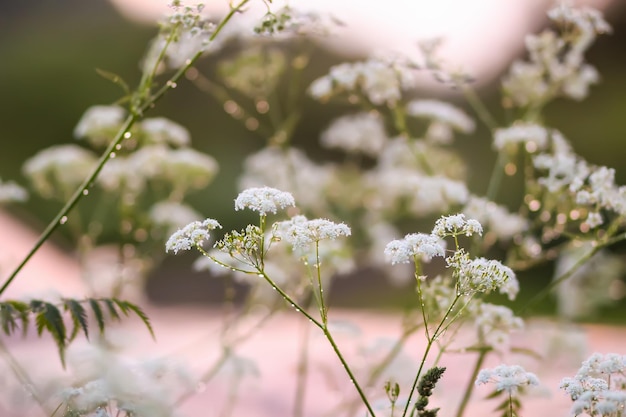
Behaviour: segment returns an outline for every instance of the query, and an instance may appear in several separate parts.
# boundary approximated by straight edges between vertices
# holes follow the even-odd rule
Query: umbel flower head
[[[259,188],[250,188],[241,192],[235,200],[235,210],[242,210],[247,208],[257,212],[263,216],[270,212],[275,214],[277,210],[295,206],[295,202],[294,198],[290,193],[269,187],[261,187]]]
[[[176,254],[182,250],[189,250],[193,247],[199,247],[211,237],[208,231],[223,227],[215,219],[206,219],[203,221],[195,221],[173,233],[166,243],[166,252],[172,251]]]
[[[532,385],[539,385],[539,380],[535,374],[528,372],[526,372],[524,368],[518,365],[507,366],[503,364],[491,369],[482,369],[478,375],[475,384],[478,385],[489,383],[496,383],[496,391],[505,391],[511,395],[515,394],[521,388]]]
[[[391,241],[385,248],[384,252],[386,257],[392,264],[407,263],[413,262],[417,256],[424,260],[429,261],[433,257],[438,256],[443,257],[445,254],[445,243],[437,236],[420,233],[414,233],[412,234],[407,234],[403,239]]]
[[[286,240],[292,245],[294,249],[305,249],[311,244],[316,243],[322,240],[336,240],[338,237],[351,235],[351,229],[346,225],[342,223],[335,223],[326,219],[319,219],[307,220],[305,216],[296,216],[288,221],[277,223],[277,235]]]

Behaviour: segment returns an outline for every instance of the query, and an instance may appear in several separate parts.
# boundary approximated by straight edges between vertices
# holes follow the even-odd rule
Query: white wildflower
[[[216,160],[211,156],[190,148],[182,148],[180,149],[170,150],[165,160],[163,160],[160,166],[155,167],[158,171],[156,178],[163,178],[171,183],[176,188],[192,187],[198,189],[204,187],[210,183],[219,170],[219,166]]]
[[[471,236],[475,234],[482,235],[483,230],[481,225],[476,219],[466,219],[464,214],[460,213],[455,215],[443,216],[437,220],[433,229],[432,234],[441,238],[448,236],[455,236],[462,235]]]
[[[363,113],[341,117],[333,121],[326,131],[322,132],[321,141],[322,145],[329,148],[339,148],[351,153],[356,153],[360,152],[372,156],[377,156],[387,141],[387,137],[382,119],[377,113]]]
[[[342,223],[335,223],[326,219],[321,219],[305,220],[301,218],[304,216],[297,216],[298,218],[290,224],[286,231],[282,236],[296,249],[307,249],[311,244],[319,242],[322,240],[335,240],[342,236],[351,236],[351,229],[346,225]]]
[[[463,133],[470,133],[474,131],[475,127],[475,122],[464,112],[460,109],[448,103],[436,100],[415,100],[408,103],[407,108],[407,113],[412,116],[430,119],[431,123],[429,130],[440,132],[436,136],[440,138],[443,143],[449,142],[448,138],[450,138],[451,133],[445,128],[451,128]],[[427,138],[431,136],[427,132]]]
[[[147,138],[149,143],[161,143],[170,144],[174,146],[185,146],[190,144],[190,135],[188,130],[184,127],[164,117],[159,117],[155,118],[149,118],[142,121],[141,126],[142,131]]]
[[[510,149],[521,143],[527,144],[525,148],[529,151],[529,143],[533,143],[530,149],[533,152],[537,150],[542,150],[546,148],[548,144],[548,131],[543,127],[535,124],[523,123],[518,123],[507,128],[497,129],[494,134],[494,147],[498,150]]]
[[[166,243],[166,252],[173,251],[176,255],[179,251],[188,250],[195,246],[199,247],[203,245],[204,241],[209,240],[210,236],[210,231],[222,227],[215,219],[206,219],[203,221],[195,221],[173,233]]]
[[[514,316],[513,312],[509,307],[486,303],[482,303],[479,308],[475,323],[478,330],[480,339],[486,344],[499,351],[508,348],[510,341],[510,334],[514,331],[522,329],[524,324],[521,318]]]
[[[333,84],[331,78],[327,76],[325,76],[317,79],[310,85],[308,91],[310,95],[314,98],[318,100],[324,100],[332,94],[333,88]]]
[[[69,145],[56,145],[43,150],[26,161],[23,166],[23,171],[32,183],[35,190],[43,196],[54,196],[63,198],[72,194],[91,172],[94,168],[97,162],[95,154],[79,146],[67,144]]]
[[[0,204],[12,202],[25,202],[28,198],[28,192],[22,187],[13,181],[5,181],[3,182],[0,178]]]
[[[491,383],[496,383],[496,391],[504,391],[511,395],[516,394],[520,388],[524,388],[528,386],[535,386],[539,385],[539,381],[536,375],[527,371],[522,367],[518,365],[500,365],[492,369],[484,369],[480,371],[476,380],[476,385]]]
[[[414,262],[417,258],[428,261],[436,256],[444,257],[445,253],[445,243],[436,236],[420,233],[407,234],[402,240],[394,240],[387,244],[384,251],[386,257],[391,264],[406,263]]]
[[[241,210],[248,208],[259,213],[264,216],[269,212],[276,214],[278,209],[282,209],[295,206],[295,200],[291,194],[271,187],[262,187],[260,188],[250,188],[241,192],[235,200],[235,210]]]
[[[125,116],[126,112],[123,108],[113,105],[108,106],[102,105],[96,105],[87,109],[81,118],[74,130],[74,136],[77,138],[87,138],[89,142],[95,146],[100,146],[107,145],[121,125]]]
[[[499,238],[505,240],[509,240],[528,229],[528,220],[517,214],[509,213],[506,208],[484,198],[471,195],[462,211],[466,215],[479,221],[488,231],[493,233]]]
[[[468,255],[463,250],[459,250],[453,256],[446,259],[448,266],[454,268],[454,274],[458,281],[457,285],[459,292],[464,294],[481,293],[488,293],[497,289],[501,294],[506,294],[510,300],[514,300],[519,290],[519,284],[513,271],[508,267],[496,260],[490,260],[483,258],[470,259]]]

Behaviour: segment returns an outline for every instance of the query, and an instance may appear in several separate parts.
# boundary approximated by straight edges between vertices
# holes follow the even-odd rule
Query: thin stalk
[[[365,394],[362,389],[358,383],[349,366],[345,360],[332,336],[330,332],[326,326],[324,326],[323,331],[324,334],[331,345],[336,355],[339,359],[348,375],[350,379],[357,391],[360,397],[367,409],[371,417],[375,417],[375,414]]]
[[[416,389],[418,383],[425,363],[429,352],[435,342],[439,336],[441,331],[442,327],[446,321],[460,297],[458,294],[450,305],[444,316],[433,333],[431,338],[428,338],[427,346],[423,355],[415,378],[408,396],[406,404],[403,412],[402,417],[406,417],[409,409],[412,397]],[[427,325],[425,322],[425,328]]]
[[[315,248],[316,262],[315,266],[317,278],[317,285],[319,293],[319,305],[321,316],[322,322],[326,328],[328,323],[327,316],[327,310],[324,299],[322,282],[321,281],[321,269],[319,253],[319,241],[315,241]]]
[[[573,266],[538,293],[525,305],[515,314],[520,315],[536,304],[548,295],[554,288],[574,274],[578,269],[580,267],[598,252],[604,245],[599,245],[594,247],[587,253],[580,258]]]
[[[471,396],[475,385],[474,381],[475,381],[482,366],[489,350],[481,349],[473,370],[471,377],[470,377],[462,399],[456,414],[456,417],[462,417],[465,411],[467,405]]]
[[[18,274],[45,242],[59,226],[61,222],[77,204],[85,194],[84,193],[94,182],[106,163],[111,157],[111,153],[114,152],[136,121],[142,116],[144,112],[153,107],[157,101],[161,99],[169,89],[176,85],[176,83],[184,74],[197,60],[201,55],[203,51],[199,51],[183,66],[155,93],[145,100],[145,102],[136,109],[132,109],[131,113],[124,122],[114,138],[98,161],[97,165],[87,178],[84,180],[69,200],[48,225],[29,252],[25,257],[5,281],[0,289],[0,295],[2,295],[6,289],[13,281]],[[213,41],[227,23],[249,0],[243,0],[236,6],[231,8],[228,14],[224,17],[211,36],[209,41]]]
[[[491,114],[483,102],[473,89],[464,84],[461,88],[465,98],[483,124],[491,130],[495,130],[498,126],[498,124],[494,117]]]

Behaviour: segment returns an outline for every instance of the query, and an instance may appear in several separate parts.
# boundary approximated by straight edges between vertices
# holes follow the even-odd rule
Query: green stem
[[[462,399],[455,417],[462,417],[465,411],[467,405],[471,396],[475,385],[474,381],[475,381],[482,366],[489,350],[481,349],[473,370],[471,377],[470,377]]]
[[[466,84],[462,84],[461,89],[465,98],[483,124],[491,130],[495,130],[498,126],[498,124],[476,92]]]
[[[319,252],[319,241],[315,241],[315,248],[316,262],[315,266],[317,278],[317,289],[319,293],[319,306],[321,315],[322,323],[327,327],[328,319],[327,310],[324,299],[323,288],[321,280],[321,268]]]
[[[85,194],[84,193],[94,182],[107,161],[111,158],[111,154],[123,140],[134,124],[148,109],[152,108],[157,101],[162,98],[169,89],[176,85],[176,83],[201,55],[203,51],[200,51],[174,74],[156,93],[152,95],[137,109],[133,109],[132,113],[127,117],[122,126],[99,160],[97,165],[91,173],[83,182],[75,192],[70,199],[49,224],[26,256],[9,276],[0,289],[1,296],[18,274],[45,242],[59,226],[61,222],[77,204]],[[209,41],[213,41],[226,24],[249,0],[243,0],[236,6],[231,8],[230,12],[224,17],[209,39]]]
[[[324,334],[331,345],[336,355],[339,359],[348,375],[351,381],[356,389],[360,397],[367,409],[371,417],[375,417],[375,414],[365,394],[362,389],[358,383],[349,366],[345,360],[333,338],[330,332],[326,326],[324,326],[323,331]]]
[[[457,295],[447,310],[444,316],[433,333],[431,338],[428,338],[427,346],[423,355],[416,375],[414,380],[403,412],[402,417],[406,417],[410,406],[411,400],[416,389],[418,383],[429,352],[435,342],[440,335],[443,326],[453,309],[460,297],[461,296]],[[427,325],[425,322],[425,328]]]

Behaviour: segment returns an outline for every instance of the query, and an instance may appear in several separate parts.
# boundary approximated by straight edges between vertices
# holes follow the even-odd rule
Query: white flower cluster
[[[381,105],[386,104],[392,106],[401,99],[403,90],[410,88],[415,84],[410,63],[397,61],[393,62],[386,60],[372,58],[366,61],[353,63],[343,63],[331,68],[329,74],[314,81],[309,88],[309,92],[315,99],[324,100],[336,94],[361,92],[372,104]]]
[[[69,197],[91,172],[95,167],[97,159],[93,153],[77,145],[67,144],[69,145],[55,145],[39,152],[24,163],[22,172],[28,177],[36,191],[44,197],[53,197],[63,199]]]
[[[121,125],[127,112],[121,107],[113,105],[96,105],[87,109],[81,118],[74,130],[74,137],[79,139],[84,138],[88,140],[93,146],[106,146],[117,131]]]
[[[492,369],[482,369],[478,375],[475,384],[478,385],[490,383],[495,383],[497,391],[505,391],[510,395],[514,395],[521,389],[530,386],[535,386],[539,385],[539,380],[535,374],[528,372],[522,367],[518,365],[511,365],[511,366],[502,364]]]
[[[522,107],[533,105],[541,105],[555,97],[562,96],[578,100],[585,98],[590,85],[596,83],[599,78],[595,68],[584,62],[584,54],[598,35],[609,32],[611,28],[598,11],[587,8],[572,8],[562,3],[547,14],[561,29],[560,36],[548,30],[538,35],[529,35],[525,41],[530,57],[529,61],[517,61],[512,65],[508,76],[504,79],[503,88],[511,104]]]
[[[172,234],[166,243],[166,252],[172,251],[176,254],[180,251],[189,250],[193,247],[201,247],[205,241],[210,239],[210,231],[222,227],[215,219],[206,219],[203,221],[195,221],[189,224]]]
[[[451,143],[453,136],[453,130],[468,134],[475,130],[475,122],[462,110],[448,103],[437,100],[415,100],[407,103],[407,114],[418,118],[430,119],[430,124],[426,133],[426,139],[431,140],[436,143]]]
[[[323,240],[335,240],[342,236],[351,236],[351,229],[346,225],[342,223],[335,223],[326,219],[317,219],[309,220],[304,216],[299,215],[287,221],[279,222],[276,226],[276,233],[278,237],[283,238],[291,244],[295,250],[299,250],[308,249],[311,244],[317,243]]]
[[[414,262],[418,259],[428,261],[436,256],[445,257],[445,242],[436,236],[422,233],[414,233],[412,234],[407,234],[403,239],[390,241],[385,248],[384,252],[387,259],[391,264],[406,263]]]
[[[574,402],[571,411],[571,415],[579,415],[583,413],[605,416],[613,415],[626,407],[626,393],[623,389],[626,383],[626,356],[613,353],[603,354],[595,353],[584,362],[574,378],[565,378],[561,381],[560,388],[566,391]]]
[[[167,232],[171,233],[177,229],[198,220],[202,217],[197,211],[186,205],[181,203],[163,201],[154,205],[150,210],[149,215],[150,219],[156,226],[164,228]]]
[[[370,112],[357,113],[358,114],[341,117],[333,121],[326,131],[322,132],[321,141],[322,145],[329,148],[338,148],[350,153],[362,153],[372,156],[377,156],[383,148],[388,139],[385,130],[384,124],[382,119],[378,113]]]
[[[548,142],[548,131],[543,127],[537,124],[520,122],[509,127],[496,130],[494,134],[494,147],[499,151],[505,150],[512,151],[517,150],[519,144],[525,144],[527,152],[533,152],[546,149]]]
[[[257,212],[264,217],[269,212],[276,214],[277,210],[295,206],[295,202],[294,198],[290,193],[269,187],[260,187],[258,188],[250,188],[241,192],[235,200],[235,210],[242,210],[247,208]]]
[[[470,259],[469,255],[461,249],[457,251],[454,255],[446,259],[447,265],[454,269],[453,275],[458,278],[457,285],[458,290],[460,294],[487,293],[497,289],[501,293],[507,295],[510,300],[514,300],[519,290],[519,283],[513,271],[508,267],[496,260],[492,260],[481,258]]]
[[[479,221],[485,228],[489,232],[494,233],[496,237],[505,240],[509,240],[528,229],[528,220],[517,214],[510,213],[506,208],[484,198],[471,195],[462,211],[466,215]]]
[[[524,323],[522,319],[514,315],[512,310],[506,306],[496,305],[488,303],[481,303],[475,321],[475,325],[478,331],[479,336],[479,340],[499,351],[507,349],[510,343],[510,334],[514,331],[523,329]]]
[[[2,181],[0,178],[0,204],[12,202],[22,202],[28,200],[28,192],[22,187],[13,181]]]
[[[570,150],[566,149],[560,152],[539,154],[533,160],[534,166],[540,170],[545,170],[546,174],[538,179],[539,183],[546,187],[550,192],[567,191],[572,194],[575,203],[586,207],[590,209],[586,223],[590,228],[594,228],[605,222],[599,210],[605,210],[613,212],[621,216],[626,214],[626,186],[615,185],[615,169],[602,166],[594,166],[589,164]]]
[[[464,213],[454,215],[444,216],[437,220],[433,229],[432,234],[441,238],[448,236],[458,236],[460,235],[471,236],[475,234],[482,235],[483,229],[479,221],[472,219],[466,219]]]
[[[141,128],[142,132],[147,138],[150,143],[156,143],[169,144],[175,147],[189,146],[191,141],[189,131],[181,125],[163,117],[145,118],[141,123]]]

